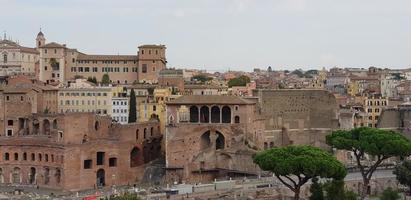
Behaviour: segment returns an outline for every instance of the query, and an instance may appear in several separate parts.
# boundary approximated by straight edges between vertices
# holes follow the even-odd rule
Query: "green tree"
[[[342,180],[330,180],[332,181],[328,181],[323,187],[325,191],[326,195],[326,200],[355,200],[357,199],[357,195],[353,192],[351,191],[347,191],[344,187],[344,181]]]
[[[399,156],[404,157],[411,155],[411,142],[399,133],[393,131],[364,127],[347,130],[340,130],[332,132],[332,134],[326,136],[326,142],[332,147],[338,149],[352,151],[356,160],[356,164],[360,171],[363,179],[363,186],[361,194],[361,199],[364,199],[365,197],[370,191],[368,191],[370,180],[374,172],[383,161],[391,157]],[[365,163],[360,161],[364,158],[365,153],[366,154],[373,156],[376,160]]]
[[[229,87],[238,86],[246,86],[246,84],[250,82],[250,78],[248,76],[242,75],[241,76],[231,79],[228,81],[228,85]]]
[[[407,186],[408,186],[409,190],[409,194],[411,194],[411,160],[405,160],[400,164],[396,166],[393,173],[396,175],[396,178],[400,184]]]
[[[402,197],[399,194],[390,187],[386,188],[388,189],[385,189],[381,195],[380,200],[398,200]]]
[[[301,187],[311,179],[315,177],[342,179],[346,176],[346,170],[342,163],[340,163],[337,159],[327,152],[318,148],[310,146],[286,146],[288,147],[273,148],[256,154],[253,159],[256,164],[258,164],[261,169],[273,172],[276,177],[287,187],[295,193],[294,199],[299,200],[300,191]]]
[[[312,185],[310,186],[310,190],[311,194],[309,198],[309,200],[324,200],[323,185],[317,181],[319,181],[320,180],[316,177],[315,176],[312,180]]]
[[[194,76],[193,75],[192,80],[194,80],[199,81],[203,83],[208,81],[212,80],[212,78],[207,76],[203,74],[199,74]]]
[[[97,84],[97,81],[95,77],[88,77],[87,80],[88,81],[92,83]]]
[[[109,73],[107,73],[103,75],[101,82],[101,84],[106,85],[110,84],[110,78],[108,74]]]
[[[133,193],[126,193],[120,196],[116,196],[114,197],[115,196],[108,198],[105,199],[109,200],[139,200],[142,198],[139,198],[137,194]]]
[[[137,118],[136,111],[136,96],[133,88],[132,90],[131,88],[130,95],[129,112],[128,123],[132,123],[136,122],[136,116]]]

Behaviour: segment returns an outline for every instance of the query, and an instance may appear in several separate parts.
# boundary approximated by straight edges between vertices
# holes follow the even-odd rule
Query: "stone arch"
[[[12,172],[12,183],[16,184],[20,184],[21,182],[21,171],[19,167],[15,167]]]
[[[213,106],[211,109],[211,122],[214,123],[220,123],[220,108],[217,106]]]
[[[200,149],[203,150],[209,148],[211,146],[210,131],[207,131],[201,135],[200,140]]]
[[[29,173],[29,184],[35,184],[36,182],[36,169],[35,167],[31,167]]]
[[[98,187],[102,187],[105,186],[105,173],[104,169],[99,169],[96,173],[96,184]]]
[[[50,121],[48,119],[44,119],[43,122],[43,132],[47,135],[51,134],[50,133]]]
[[[200,122],[203,123],[209,123],[209,108],[206,106],[202,106],[200,109]]]
[[[195,123],[197,123],[199,119],[199,111],[197,106],[191,106],[190,109],[190,122]]]
[[[16,153],[14,153],[14,160],[17,161],[19,160],[19,155],[16,151]]]
[[[223,134],[217,131],[216,134],[217,134],[216,143],[216,150],[220,149],[224,149],[225,147],[225,138]]]
[[[53,129],[57,129],[58,128],[57,119],[54,119],[53,122],[52,127],[53,125]]]
[[[231,123],[231,111],[230,107],[226,106],[225,105],[222,109],[222,123]]]
[[[239,116],[235,116],[234,120],[235,122],[236,123],[240,123],[240,117]]]
[[[138,147],[134,147],[130,152],[130,167],[135,167],[139,166],[140,162],[140,157],[141,151]]]
[[[61,181],[61,171],[58,167],[55,172],[55,176],[54,174],[56,182],[57,183],[59,184]]]
[[[45,185],[49,184],[50,180],[50,169],[47,167],[45,167],[44,170],[44,184],[47,184]]]

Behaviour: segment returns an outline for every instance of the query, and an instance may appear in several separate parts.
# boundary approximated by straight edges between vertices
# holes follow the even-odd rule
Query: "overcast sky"
[[[251,71],[254,67],[265,68],[271,65],[274,69],[317,68],[338,66],[347,67],[362,67],[375,66],[395,68],[411,68],[411,0],[405,0],[266,0],[129,0],[125,1],[115,0],[69,0],[65,1],[55,0],[0,0],[0,31],[6,30],[8,34],[25,46],[34,46],[35,37],[41,26],[48,41],[63,43],[82,52],[92,54],[136,54],[138,44],[165,44],[167,48],[168,67],[183,67],[224,71],[229,69]]]

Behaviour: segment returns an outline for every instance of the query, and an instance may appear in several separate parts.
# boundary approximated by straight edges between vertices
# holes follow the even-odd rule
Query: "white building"
[[[394,98],[398,97],[398,94],[396,88],[401,82],[401,80],[393,78],[395,77],[388,75],[381,79],[381,93],[383,97]]]
[[[128,123],[129,109],[129,98],[125,97],[113,97],[112,100],[112,113],[111,115],[112,119],[122,124],[126,124]]]

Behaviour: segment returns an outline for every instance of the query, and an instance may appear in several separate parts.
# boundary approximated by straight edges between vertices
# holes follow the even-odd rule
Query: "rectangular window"
[[[7,122],[8,126],[13,126],[13,120],[8,120],[8,124]]]
[[[105,152],[97,152],[97,165],[104,165],[104,162]]]
[[[147,73],[147,64],[142,64],[142,73]]]
[[[86,169],[91,169],[92,165],[92,160],[84,160],[83,168]]]
[[[92,71],[93,69],[93,72],[98,72],[98,68],[97,67],[93,67]]]
[[[109,158],[109,167],[116,167],[117,165],[117,158]]]
[[[85,67],[85,72],[90,72],[90,68],[89,67]]]
[[[83,72],[83,67],[79,67],[79,71],[78,69],[79,72]]]

